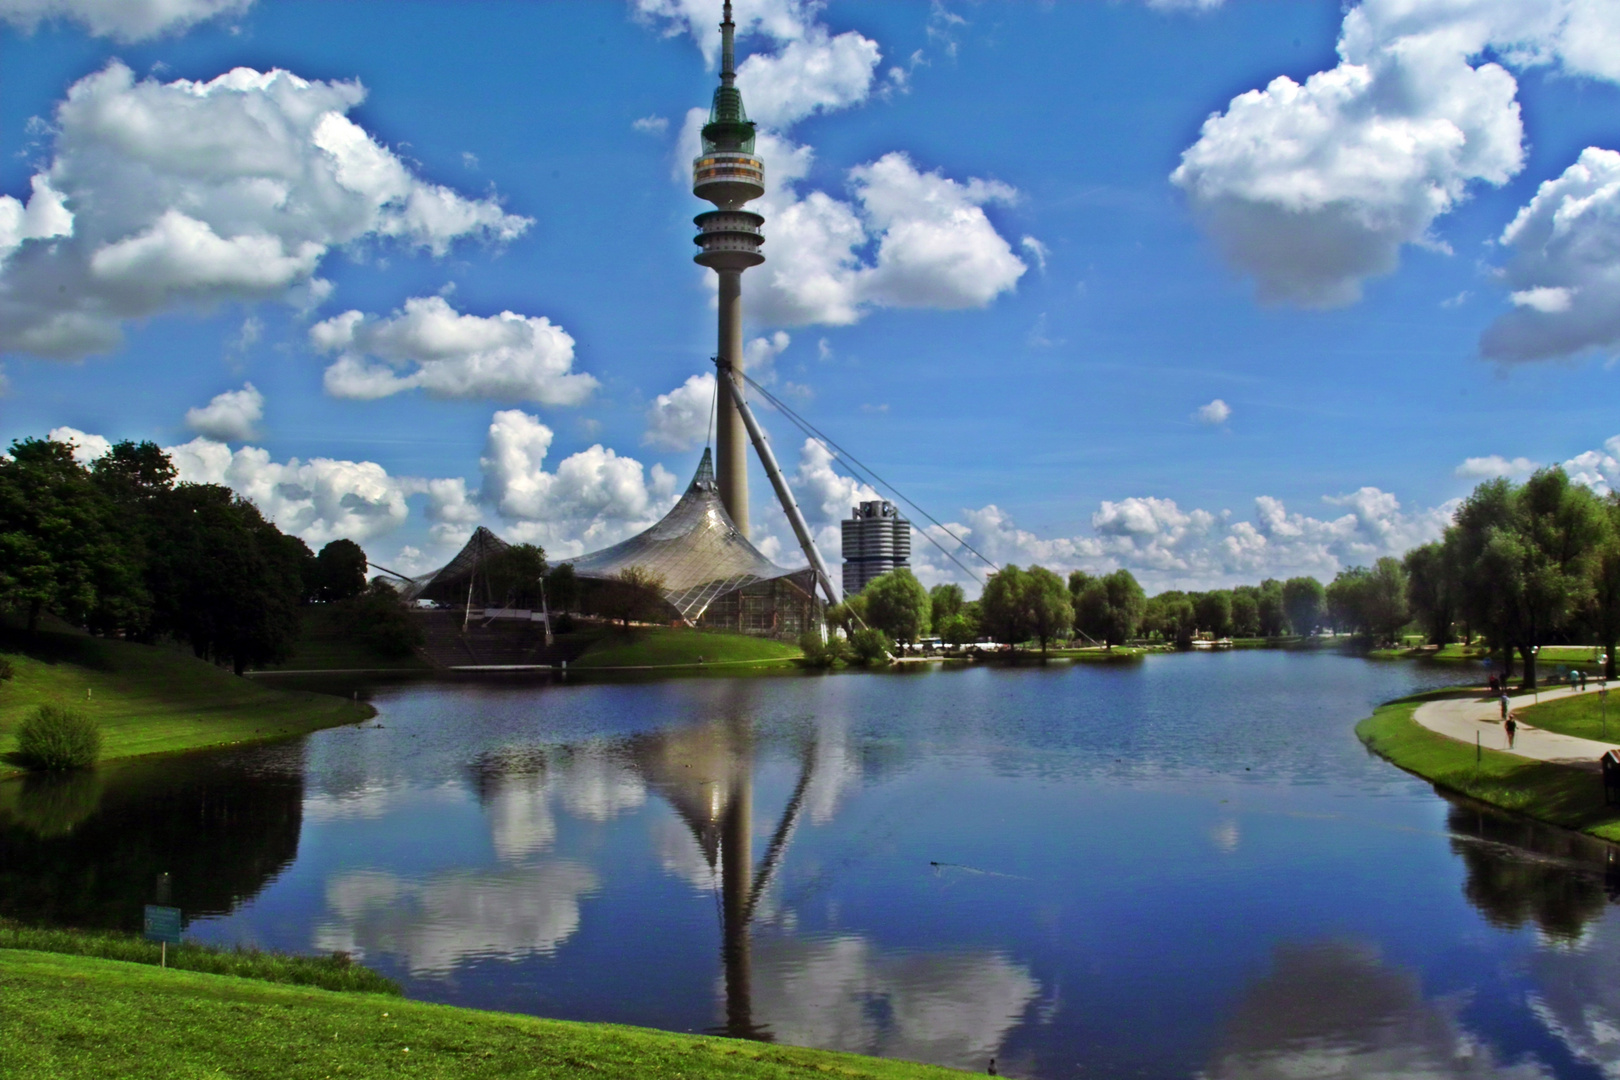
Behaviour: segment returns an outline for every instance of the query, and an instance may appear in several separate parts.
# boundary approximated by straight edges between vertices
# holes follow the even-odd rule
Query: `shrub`
[[[0,655],[0,683],[14,678],[15,674],[15,668],[9,659]]]
[[[60,704],[43,704],[18,729],[16,755],[27,768],[42,771],[65,770],[91,767],[98,761],[102,746],[102,736],[98,724],[86,714]]]
[[[869,666],[887,662],[894,646],[888,637],[883,631],[868,627],[855,631],[850,640],[851,647],[856,657]]]
[[[841,637],[830,634],[824,642],[821,632],[810,629],[800,636],[798,644],[803,652],[808,665],[821,668],[832,668],[849,657],[849,644]]]

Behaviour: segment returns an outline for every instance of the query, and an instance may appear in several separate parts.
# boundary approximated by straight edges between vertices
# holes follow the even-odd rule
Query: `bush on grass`
[[[321,956],[298,956],[242,947],[218,948],[186,942],[167,948],[166,964],[169,968],[327,989],[401,995],[398,984],[355,962],[345,952]],[[33,928],[0,918],[0,947],[91,957],[126,962],[158,965],[162,951],[159,945],[132,934],[104,931],[84,931],[62,928]]]
[[[4,682],[13,679],[15,675],[15,668],[11,661],[5,656],[0,656],[0,682]]]
[[[23,722],[18,731],[15,755],[25,767],[38,771],[56,771],[89,768],[96,764],[102,748],[102,736],[98,723],[86,714],[63,705],[47,703],[40,706]]]
[[[855,631],[851,637],[850,644],[854,655],[863,663],[869,666],[881,665],[888,662],[893,650],[893,644],[885,633],[875,628],[867,627]]]
[[[808,666],[819,668],[831,668],[849,659],[849,644],[844,638],[830,634],[824,641],[821,632],[810,629],[800,636],[798,643]]]

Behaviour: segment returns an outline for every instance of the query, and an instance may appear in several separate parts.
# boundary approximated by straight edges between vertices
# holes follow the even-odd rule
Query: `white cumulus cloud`
[[[1197,408],[1192,417],[1200,423],[1215,426],[1225,424],[1231,416],[1232,411],[1229,405],[1221,399],[1217,398],[1208,403]]]
[[[68,426],[60,426],[49,431],[47,437],[49,441],[61,443],[72,447],[74,459],[81,465],[87,466],[92,462],[108,453],[112,447],[111,441],[100,435],[90,434]]]
[[[254,0],[0,0],[0,19],[31,32],[41,23],[59,20],[78,23],[95,35],[110,37],[126,42],[140,40],[167,33],[183,31],[196,24],[225,15],[241,14],[250,7]]]
[[[1527,458],[1519,457],[1510,460],[1500,455],[1467,458],[1454,472],[1458,477],[1483,479],[1499,477],[1521,478],[1534,472],[1539,465]]]
[[[262,393],[249,382],[239,390],[227,391],[215,396],[206,406],[190,408],[185,415],[185,424],[194,432],[217,441],[245,441],[255,437],[257,425],[263,416],[264,400]]]
[[[514,402],[528,401],[557,406],[579,405],[599,384],[592,375],[572,372],[575,339],[544,317],[523,316],[506,310],[489,318],[459,313],[441,296],[409,298],[402,309],[387,317],[368,316],[354,309],[313,325],[309,333],[312,345],[320,351],[339,355],[324,374],[326,392],[340,398],[375,399],[419,388],[436,397]]]
[[[689,450],[706,442],[710,428],[716,383],[715,374],[707,372],[691,376],[679,387],[667,393],[658,395],[646,415],[647,426],[642,440],[644,444],[668,451]]]
[[[1435,220],[1466,198],[1472,183],[1503,184],[1524,164],[1516,78],[1491,56],[1515,67],[1557,63],[1568,73],[1620,80],[1620,8],[1608,0],[1365,0],[1346,14],[1338,46],[1340,65],[1298,83],[1285,75],[1233,99],[1225,112],[1211,116],[1171,177],[1186,190],[1204,226],[1233,266],[1255,278],[1262,300],[1330,307],[1357,301],[1365,279],[1392,272],[1406,243],[1444,247],[1429,232]]]
[[[496,412],[489,427],[485,454],[481,459],[484,499],[512,523],[508,538],[537,542],[556,555],[566,557],[594,550],[647,528],[661,517],[675,501],[675,477],[657,464],[646,470],[641,463],[598,444],[560,460],[552,473],[543,467],[555,434],[536,417],[515,409]]]
[[[458,240],[508,241],[522,233],[531,221],[506,212],[495,198],[471,199],[422,178],[347,116],[366,96],[359,83],[306,80],[286,71],[237,68],[210,81],[137,79],[129,68],[116,61],[75,83],[55,111],[50,164],[32,179],[29,200],[0,195],[0,348],[71,359],[117,346],[124,322],[180,307],[209,305],[225,300],[285,299],[296,304],[319,303],[332,287],[316,273],[331,248],[360,243],[387,243],[443,256]]]
[[[1487,358],[1511,361],[1545,359],[1596,350],[1613,356],[1620,351],[1620,152],[1589,146],[1563,174],[1545,182],[1504,231],[1501,242],[1512,254],[1504,269],[1515,309],[1501,316],[1484,333],[1480,347]]]

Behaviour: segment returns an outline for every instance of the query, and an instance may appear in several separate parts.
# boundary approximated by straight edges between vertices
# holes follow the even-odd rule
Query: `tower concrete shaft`
[[[719,277],[716,475],[721,502],[745,537],[749,532],[746,432],[737,404],[744,394],[743,373],[741,272],[763,262],[762,216],[742,207],[764,193],[764,164],[755,154],[755,125],[747,119],[740,91],[735,86],[734,26],[730,0],[725,0],[722,27],[721,85],[715,89],[709,122],[702,129],[703,153],[693,162],[694,194],[717,207],[694,218],[699,231],[694,239],[700,250],[693,260],[716,271]]]
[[[748,537],[750,530],[747,473],[747,450],[749,442],[738,402],[746,393],[742,379],[743,347],[741,290],[741,269],[719,269],[719,307],[716,421],[716,479],[721,502],[742,534]]]

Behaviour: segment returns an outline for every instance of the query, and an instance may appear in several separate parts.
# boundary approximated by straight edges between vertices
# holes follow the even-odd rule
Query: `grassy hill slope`
[[[15,770],[3,760],[14,747],[16,727],[42,702],[58,701],[83,710],[102,724],[105,760],[283,737],[367,719],[375,713],[369,706],[326,695],[269,688],[176,650],[89,637],[72,633],[43,631],[33,636],[13,629],[0,631],[0,652],[15,669],[14,679],[0,683],[0,776]]]
[[[0,949],[0,996],[9,1015],[29,1018],[7,1034],[5,1053],[9,1080],[74,1080],[93,1077],[154,1078],[222,1076],[284,1080],[331,1077],[505,1078],[634,1077],[644,1080],[705,1077],[756,1080],[814,1077],[884,1080],[920,1080],[965,1075],[925,1066],[722,1038],[685,1036],[620,1026],[571,1023],[419,1003],[381,995],[333,992],[96,959]]]

